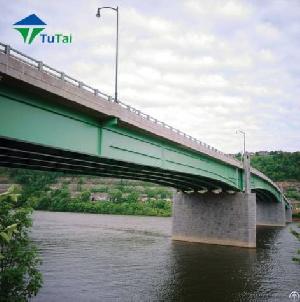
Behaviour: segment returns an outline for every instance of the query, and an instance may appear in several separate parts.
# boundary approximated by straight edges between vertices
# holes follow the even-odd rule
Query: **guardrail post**
[[[10,45],[5,45],[5,54],[10,55],[10,49],[11,49]]]
[[[99,91],[97,90],[99,89],[94,89],[94,95],[97,96],[98,96]]]
[[[64,80],[65,78],[65,73],[63,72],[61,72],[60,76],[61,80]]]
[[[83,82],[79,82],[78,85],[79,88],[82,88],[83,86]]]
[[[44,62],[40,61],[38,63],[38,70],[41,71],[43,70],[43,63]]]

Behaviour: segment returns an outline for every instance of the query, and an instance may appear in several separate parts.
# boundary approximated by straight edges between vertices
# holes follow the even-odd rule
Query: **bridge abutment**
[[[246,247],[256,247],[256,195],[252,193],[248,194],[242,193],[229,194],[225,193],[217,194],[210,193],[202,194],[197,193],[189,194],[181,192],[174,193],[173,206],[173,225],[172,236],[173,240],[177,240],[195,242]]]
[[[257,199],[256,206],[256,224],[259,226],[285,226],[286,222],[286,219],[285,206],[284,202],[274,202],[267,200],[261,200]]]

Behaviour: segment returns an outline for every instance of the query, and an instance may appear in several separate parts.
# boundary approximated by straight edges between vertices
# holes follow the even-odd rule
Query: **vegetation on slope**
[[[0,174],[7,175],[12,181],[21,185],[23,198],[30,201],[33,205],[35,209],[42,210],[92,213],[107,214],[141,215],[154,216],[171,216],[171,203],[172,193],[171,189],[143,182],[119,180],[113,181],[92,177],[68,177],[76,182],[76,190],[75,195],[71,188],[70,180],[66,181],[62,174],[58,173],[33,171],[18,169],[1,169]],[[96,201],[92,201],[92,193],[105,193],[106,200]],[[97,179],[97,184],[88,187],[88,182],[92,182]]]
[[[127,198],[122,198],[118,191],[113,195],[111,200],[98,202],[90,201],[90,192],[86,191],[82,192],[77,198],[71,198],[70,193],[66,187],[65,188],[53,190],[43,195],[39,200],[35,208],[41,210],[76,212],[104,214],[140,215],[155,216],[171,216],[171,202],[166,200],[148,200],[140,203],[137,198],[137,194],[129,194]]]
[[[265,155],[259,155],[259,153],[255,153],[255,154],[251,156],[251,165],[259,170],[275,181],[293,180],[300,181],[300,152],[293,152],[295,153],[277,151],[273,151]]]

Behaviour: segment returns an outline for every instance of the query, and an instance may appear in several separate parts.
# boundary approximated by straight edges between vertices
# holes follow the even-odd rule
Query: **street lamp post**
[[[246,148],[246,133],[245,132],[241,130],[237,130],[236,133],[241,133],[243,136],[243,158],[245,156]]]
[[[118,5],[116,8],[112,7],[101,7],[97,9],[97,12],[96,17],[100,18],[101,15],[100,14],[101,9],[110,9],[116,12],[117,16],[116,25],[116,49],[115,68],[115,96],[114,98],[115,102],[118,102],[118,52],[119,44],[118,46],[119,34],[119,14]]]
[[[243,136],[243,158],[244,176],[244,190],[247,194],[251,193],[250,176],[251,176],[250,165],[250,157],[248,153],[246,153],[246,134],[243,130],[239,130],[235,132],[237,133],[241,133]]]

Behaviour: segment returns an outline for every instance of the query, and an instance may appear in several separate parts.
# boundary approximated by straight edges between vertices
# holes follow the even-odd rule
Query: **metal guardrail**
[[[177,129],[145,113],[119,100],[115,100],[113,97],[98,90],[68,75],[63,72],[56,69],[19,51],[6,44],[0,42],[0,52],[7,54],[5,55],[11,56],[18,60],[52,76],[58,79],[62,80],[100,97],[106,101],[116,103],[127,110],[135,114],[144,119],[148,120],[169,130],[215,153],[223,155],[232,160],[234,157],[230,155],[226,154],[207,144]]]

